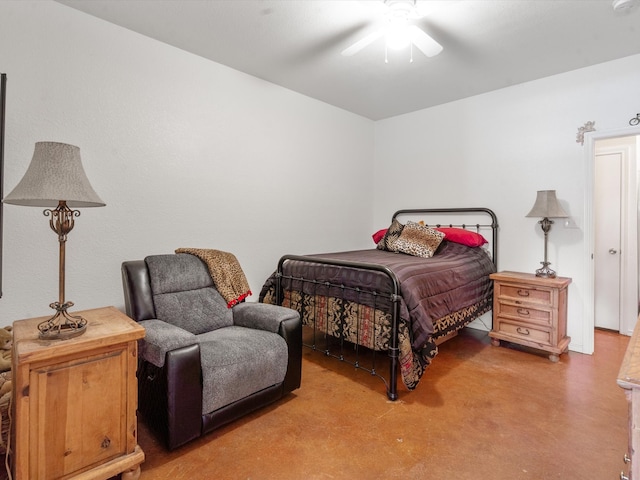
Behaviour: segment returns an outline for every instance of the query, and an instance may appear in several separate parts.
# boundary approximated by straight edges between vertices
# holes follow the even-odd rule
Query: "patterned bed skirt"
[[[391,313],[363,304],[340,298],[314,294],[306,294],[293,290],[285,290],[282,305],[300,312],[303,325],[314,328],[316,332],[334,337],[374,351],[389,351],[392,332],[392,317]],[[398,324],[398,342],[400,371],[403,382],[409,391],[415,389],[424,373],[438,352],[436,343],[438,339],[457,331],[491,309],[491,301],[487,300],[452,313],[434,322],[434,332],[423,345],[413,346],[409,321],[400,317]],[[263,299],[263,303],[274,303],[272,290]]]

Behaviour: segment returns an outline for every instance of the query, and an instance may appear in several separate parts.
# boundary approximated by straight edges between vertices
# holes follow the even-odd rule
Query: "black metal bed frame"
[[[375,367],[376,363],[376,349],[372,350],[371,369],[360,364],[360,346],[357,340],[354,344],[355,352],[355,360],[349,360],[345,355],[344,346],[346,341],[342,335],[337,340],[340,345],[340,353],[336,354],[331,351],[328,344],[330,336],[329,332],[324,332],[325,344],[323,349],[316,345],[317,321],[314,321],[312,344],[304,343],[305,346],[314,350],[322,350],[325,355],[353,365],[357,369],[361,369],[381,379],[385,384],[388,398],[393,401],[398,399],[397,382],[399,351],[398,334],[400,311],[400,285],[395,273],[386,266],[370,263],[332,260],[309,256],[293,255],[284,255],[279,260],[276,272],[276,285],[275,298],[278,303],[282,304],[284,297],[282,282],[285,279],[313,285],[314,293],[318,287],[326,287],[342,290],[349,290],[359,298],[365,294],[371,297],[370,303],[376,312],[377,299],[386,297],[391,303],[391,337],[389,343],[388,355],[390,364],[389,381],[378,373]],[[375,271],[387,276],[391,286],[390,290],[386,292],[369,291],[364,289],[287,275],[283,273],[284,264],[288,261],[296,261],[353,268],[369,271]],[[497,270],[497,254],[498,250],[497,237],[498,224],[496,214],[488,208],[434,208],[432,209],[405,209],[396,211],[392,217],[392,221],[400,216],[425,214],[430,215],[454,215],[461,214],[482,216],[486,215],[491,219],[491,223],[477,223],[471,224],[447,222],[430,224],[433,227],[454,227],[468,229],[472,228],[479,233],[481,229],[492,229],[491,249],[493,262]],[[357,331],[359,336],[360,329],[358,325]]]

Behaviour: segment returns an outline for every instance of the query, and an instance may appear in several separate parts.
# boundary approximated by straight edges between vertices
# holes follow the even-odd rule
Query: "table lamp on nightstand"
[[[538,217],[543,219],[538,222],[544,233],[544,261],[540,263],[544,266],[536,271],[536,277],[555,278],[557,273],[549,267],[550,263],[547,259],[548,232],[551,230],[551,226],[554,222],[549,218],[566,218],[568,216],[557,201],[555,190],[544,190],[537,192],[537,197],[533,207],[526,217]]]
[[[88,321],[81,317],[69,314],[67,310],[73,306],[73,302],[65,301],[65,245],[68,233],[74,228],[74,218],[80,215],[79,211],[71,208],[106,206],[104,202],[97,195],[86,176],[82,165],[79,148],[75,146],[56,142],[37,142],[31,162],[24,176],[15,188],[4,198],[4,203],[27,206],[45,207],[44,215],[50,217],[50,227],[58,235],[59,245],[59,301],[49,304],[56,312],[52,317],[38,325],[40,339],[63,339],[75,337],[85,332]]]

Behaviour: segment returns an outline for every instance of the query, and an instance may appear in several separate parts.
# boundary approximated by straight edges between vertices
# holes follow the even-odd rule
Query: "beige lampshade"
[[[553,218],[561,218],[568,217],[568,215],[562,208],[558,202],[555,190],[545,190],[537,192],[537,197],[534,205],[530,212],[525,217]]]
[[[69,208],[106,206],[91,186],[82,165],[79,147],[67,144],[54,142],[37,142],[31,162],[24,176],[15,188],[4,198],[4,203],[18,205],[44,207],[56,207],[61,200],[66,202]]]

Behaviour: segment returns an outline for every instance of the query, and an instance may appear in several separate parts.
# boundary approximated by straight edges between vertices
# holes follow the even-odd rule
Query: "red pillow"
[[[434,228],[437,230],[445,234],[445,240],[451,241],[472,247],[479,247],[489,242],[480,234],[472,231],[459,228]]]
[[[372,235],[373,240],[376,244],[377,245],[384,236],[386,233],[388,229],[381,229]]]

